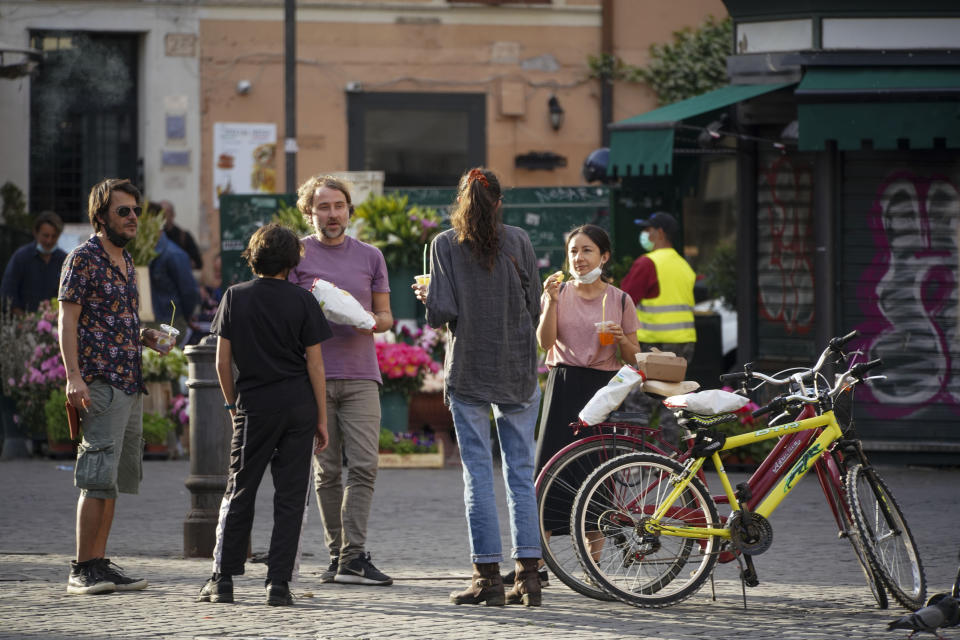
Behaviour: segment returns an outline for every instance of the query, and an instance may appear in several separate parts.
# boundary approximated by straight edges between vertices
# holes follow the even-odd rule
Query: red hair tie
[[[478,169],[472,169],[468,174],[468,182],[479,181],[484,187],[489,189],[490,187],[489,183],[487,179],[482,170]]]

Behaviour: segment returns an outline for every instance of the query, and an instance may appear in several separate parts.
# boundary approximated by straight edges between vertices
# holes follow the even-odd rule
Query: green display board
[[[220,213],[222,278],[224,287],[251,279],[252,273],[241,255],[253,233],[260,227],[269,222],[282,204],[293,205],[297,197],[293,194],[261,195],[225,195],[220,198]]]
[[[584,186],[580,187],[547,187],[507,189],[504,193],[504,222],[526,230],[534,247],[541,272],[544,276],[561,268],[565,252],[564,241],[566,233],[579,225],[592,222],[610,231],[610,191],[607,187]],[[240,255],[255,230],[270,221],[281,204],[293,205],[296,198],[294,194],[260,195],[225,195],[220,200],[221,249],[223,281],[225,287],[251,278],[252,274]],[[386,188],[385,192],[408,196],[410,204],[436,208],[446,219],[456,198],[456,188],[418,188],[394,189]]]

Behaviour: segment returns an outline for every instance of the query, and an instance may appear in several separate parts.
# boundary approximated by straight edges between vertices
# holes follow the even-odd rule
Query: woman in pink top
[[[633,364],[640,348],[637,341],[638,319],[631,297],[607,282],[603,272],[612,257],[609,235],[599,226],[587,224],[573,230],[566,240],[567,266],[572,279],[561,284],[562,273],[551,275],[544,283],[537,337],[539,344],[547,353],[546,363],[550,369],[544,393],[535,462],[536,475],[554,454],[577,439],[569,425],[596,391],[607,384],[623,362]],[[572,504],[544,504],[543,531],[561,534],[569,531],[569,516]],[[613,344],[601,345],[595,322],[609,321],[608,329],[613,335]],[[578,487],[585,478],[567,478]]]

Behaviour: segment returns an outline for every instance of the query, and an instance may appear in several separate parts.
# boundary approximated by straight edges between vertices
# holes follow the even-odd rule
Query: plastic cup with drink
[[[612,332],[612,328],[616,323],[612,321],[603,321],[601,322],[594,323],[599,337],[599,341],[601,345],[606,346],[613,345],[615,342],[615,338]]]
[[[164,354],[168,352],[175,346],[180,333],[179,330],[172,326],[167,324],[161,324],[157,336],[156,343],[156,347],[158,351]]]

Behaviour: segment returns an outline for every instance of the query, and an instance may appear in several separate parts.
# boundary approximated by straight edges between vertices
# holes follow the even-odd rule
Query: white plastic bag
[[[689,411],[702,415],[712,415],[736,411],[746,405],[750,400],[745,396],[721,390],[714,389],[670,397],[663,401],[668,408],[685,408]]]
[[[579,419],[588,425],[594,425],[604,421],[612,411],[619,407],[632,388],[643,381],[643,375],[631,366],[625,364],[608,383],[605,387],[599,389],[579,413]]]
[[[342,289],[327,281],[318,278],[314,282],[310,290],[319,303],[327,320],[335,323],[348,325],[363,329],[373,329],[376,323],[374,319],[348,291]]]

